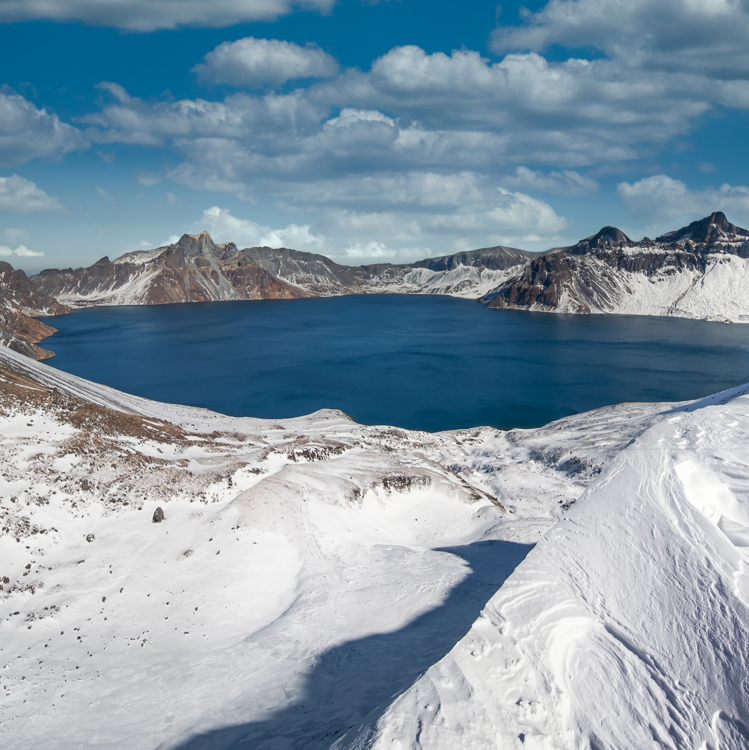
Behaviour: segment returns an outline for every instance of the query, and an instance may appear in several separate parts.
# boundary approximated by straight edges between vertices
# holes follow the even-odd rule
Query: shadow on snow
[[[262,720],[215,729],[195,736],[177,746],[176,750],[323,750],[366,718],[370,726],[396,697],[414,683],[419,676],[448,653],[468,631],[488,601],[533,547],[510,542],[488,541],[439,550],[460,556],[468,562],[472,572],[451,590],[443,604],[419,616],[399,631],[374,635],[341,644],[321,654],[315,666],[305,678],[305,684],[297,700]]]

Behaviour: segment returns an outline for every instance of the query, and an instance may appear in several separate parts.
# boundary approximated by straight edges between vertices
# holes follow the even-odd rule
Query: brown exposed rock
[[[0,262],[0,344],[33,358],[41,360],[51,358],[54,354],[35,345],[53,334],[56,329],[37,319],[37,317],[61,315],[70,313],[70,308],[60,304],[52,297],[36,287],[21,269],[16,270],[8,263]]]

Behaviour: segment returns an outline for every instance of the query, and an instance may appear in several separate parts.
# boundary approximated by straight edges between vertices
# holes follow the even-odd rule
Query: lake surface
[[[537,426],[567,415],[623,401],[681,400],[701,397],[749,381],[749,326],[665,318],[618,316],[572,316],[487,309],[477,302],[441,296],[375,295],[276,301],[253,301],[86,309],[51,321],[60,331],[43,344],[58,355],[48,363],[60,369],[138,395],[162,401],[206,407],[229,415],[282,418],[306,414],[321,408],[338,408],[364,424],[388,424],[431,431],[483,425],[505,428]]]

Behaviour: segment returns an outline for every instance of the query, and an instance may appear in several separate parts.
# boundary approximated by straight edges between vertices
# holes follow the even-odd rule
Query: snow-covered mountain
[[[262,247],[239,249],[232,243],[215,245],[208,234],[184,235],[176,244],[149,251],[130,253],[111,261],[106,257],[87,269],[46,270],[31,278],[42,293],[70,306],[161,303],[378,293],[438,293],[480,299],[490,307],[569,313],[601,313],[665,315],[749,323],[749,232],[728,222],[723,213],[717,212],[704,219],[653,240],[632,241],[621,231],[610,226],[572,246],[535,254],[503,246],[434,258],[410,264],[379,264],[355,267],[340,265],[322,255],[294,250]]]
[[[334,410],[283,421],[231,418],[199,409],[155,403],[90,383],[0,348],[0,687],[0,734],[3,748],[175,749],[468,748],[744,748],[749,731],[747,546],[749,538],[748,388],[691,404],[628,404],[570,417],[537,430],[474,429],[434,434],[359,425]],[[166,519],[151,521],[159,506]]]
[[[445,294],[480,300],[490,307],[566,313],[604,313],[671,316],[749,323],[749,232],[728,222],[724,214],[717,213],[653,240],[632,241],[621,231],[610,226],[573,246],[536,254],[501,246],[424,260],[410,264],[379,264],[355,267],[340,265],[322,255],[294,250],[262,247],[239,249],[232,243],[215,245],[207,232],[184,236],[173,245],[124,255],[111,262],[107,256],[88,268],[44,271],[28,280],[24,273],[0,262],[0,343],[39,359],[52,355],[34,345],[54,331],[32,317],[66,312],[69,306],[153,304],[249,299],[285,299],[315,296],[384,293]]]
[[[57,330],[37,318],[67,314],[71,310],[37,288],[21,269],[14,269],[10,264],[0,261],[0,344],[34,359],[42,360],[54,356],[52,352],[43,349],[36,344],[53,334]]]
[[[132,304],[136,305],[247,299],[279,299],[307,296],[303,290],[287,285],[250,260],[241,257],[233,243],[215,245],[206,231],[197,236],[185,235],[175,244],[153,250],[128,253],[112,261],[105,257],[90,267],[64,270],[48,269],[31,278],[39,290],[73,307]]]
[[[533,254],[510,248],[498,247],[441,257],[406,265],[383,264],[355,267],[343,266],[321,255],[288,249],[250,248],[240,250],[232,243],[215,245],[206,231],[198,235],[184,235],[175,245],[126,254],[111,262],[107,256],[88,268],[59,270],[49,268],[32,278],[42,292],[74,307],[93,305],[155,304],[243,299],[281,299],[298,297],[372,293],[441,293],[478,298],[510,276],[513,269],[527,262]]]
[[[573,246],[544,252],[481,299],[491,307],[570,313],[605,313],[670,316],[749,323],[749,232],[728,222],[724,214],[717,212],[684,228],[651,240],[633,241],[618,229],[608,227]]]

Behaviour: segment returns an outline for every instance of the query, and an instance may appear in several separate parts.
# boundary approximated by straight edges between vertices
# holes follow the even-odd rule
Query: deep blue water
[[[487,309],[476,302],[440,296],[379,295],[281,301],[237,302],[87,309],[51,321],[60,331],[43,344],[57,354],[49,363],[64,371],[152,399],[201,406],[231,415],[279,418],[302,415],[324,407],[341,409],[358,421],[434,431],[487,424],[502,428],[537,426],[566,415],[625,401],[681,400],[700,397],[749,381],[749,326],[663,318],[620,316],[568,316]]]

